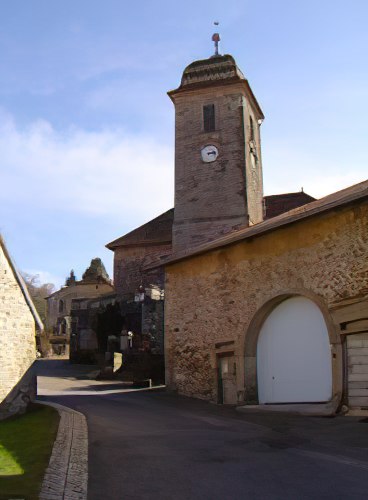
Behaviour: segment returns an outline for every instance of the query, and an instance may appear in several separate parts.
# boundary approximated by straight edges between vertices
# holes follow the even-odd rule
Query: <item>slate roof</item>
[[[0,247],[1,247],[6,259],[7,260],[15,278],[21,290],[25,300],[34,318],[37,328],[43,332],[44,326],[33,303],[32,299],[29,293],[26,285],[21,275],[18,271],[7,249],[5,242],[3,238],[0,233]]]
[[[174,208],[171,209],[152,220],[135,229],[127,234],[105,245],[108,249],[113,250],[118,247],[125,246],[145,246],[161,244],[171,244],[172,240],[172,229],[174,214]]]
[[[368,200],[368,180],[362,182],[292,210],[249,227],[233,231],[217,239],[212,241],[188,250],[179,252],[170,256],[159,263],[152,263],[147,269],[177,262],[213,250],[225,247],[234,243],[268,233],[277,229],[334,209],[339,208],[359,200]]]

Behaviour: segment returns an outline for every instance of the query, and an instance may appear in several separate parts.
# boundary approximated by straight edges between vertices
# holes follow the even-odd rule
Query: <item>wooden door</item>
[[[237,404],[236,372],[236,365],[235,358],[233,354],[229,355],[225,355],[218,358],[219,387],[219,402],[223,404]]]

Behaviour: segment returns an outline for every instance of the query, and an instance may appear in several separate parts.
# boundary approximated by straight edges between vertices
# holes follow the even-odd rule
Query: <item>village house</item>
[[[43,346],[44,355],[62,355],[69,356],[71,335],[72,333],[72,312],[74,308],[80,308],[80,303],[89,299],[93,299],[108,294],[114,293],[114,288],[102,262],[100,258],[94,258],[91,263],[84,273],[81,280],[77,280],[72,270],[63,287],[46,298],[47,302],[46,342]],[[94,349],[96,343],[95,336],[93,332],[83,330],[81,333],[82,338],[75,339],[75,343],[80,341],[83,343],[90,342]],[[77,324],[73,326],[75,334],[79,333]]]
[[[43,325],[33,304],[23,279],[17,270],[11,258],[4,241],[0,235],[0,420],[14,414],[24,412],[28,403],[36,396],[36,377],[33,371],[32,366],[36,358],[36,335],[40,335],[43,329]]]
[[[106,247],[114,252],[114,285],[124,318],[125,329],[134,331],[143,340],[153,339],[152,345],[157,353],[163,354],[164,346],[163,332],[164,296],[164,269],[159,267],[147,271],[146,266],[171,254],[172,250],[172,240],[173,208],[123,236],[107,244]]]
[[[173,209],[106,245],[114,254],[114,290],[95,297],[73,296],[69,320],[71,336],[71,346],[70,357],[72,361],[88,360],[97,362],[103,366],[106,359],[105,352],[125,350],[123,336],[132,335],[130,354],[146,352],[150,352],[160,356],[163,371],[163,299],[164,273],[162,268],[146,271],[144,267],[158,258],[170,255],[173,217]]]
[[[222,403],[240,404],[321,403],[335,411],[343,404],[353,408],[368,408],[368,254],[368,181],[253,226],[235,232],[194,249],[189,253],[175,254],[166,263],[166,290],[165,316],[167,383],[169,387],[187,395]]]

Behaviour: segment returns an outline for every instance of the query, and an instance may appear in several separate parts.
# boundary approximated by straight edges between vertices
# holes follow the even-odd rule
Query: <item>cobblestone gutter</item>
[[[88,436],[86,419],[84,415],[68,408],[54,403],[49,403],[39,402],[56,408],[60,415],[60,423],[49,464],[47,468],[39,498],[42,500],[87,500],[88,469]]]

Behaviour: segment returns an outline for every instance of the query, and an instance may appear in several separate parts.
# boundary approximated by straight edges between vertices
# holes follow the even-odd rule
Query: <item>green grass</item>
[[[44,474],[47,467],[58,428],[59,420],[59,414],[54,408],[32,404],[26,414],[0,422],[0,500],[6,500],[14,498],[30,500],[37,500]]]

